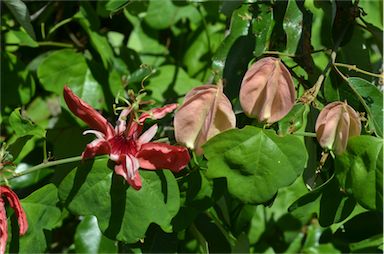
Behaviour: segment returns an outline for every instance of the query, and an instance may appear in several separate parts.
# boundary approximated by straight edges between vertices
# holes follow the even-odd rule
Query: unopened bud
[[[295,103],[296,95],[292,78],[289,72],[279,59],[271,57],[267,57],[255,62],[246,73],[242,81],[240,92],[240,103],[245,114],[250,117],[255,118],[262,122],[273,123],[278,121],[284,117],[291,109]]]
[[[182,105],[175,114],[174,122],[175,132],[175,137],[178,142],[192,149],[195,149],[197,154],[202,154],[202,150],[201,146],[210,138],[225,130],[236,127],[236,119],[230,102],[226,96],[224,95],[222,85],[202,85],[191,90],[185,97],[184,103]]]
[[[319,143],[322,147],[330,150],[334,150],[336,154],[340,154],[345,151],[349,137],[354,136],[360,135],[361,129],[361,124],[359,116],[357,112],[345,102],[341,102],[333,102],[325,106],[318,116],[315,127],[316,133],[317,138]]]

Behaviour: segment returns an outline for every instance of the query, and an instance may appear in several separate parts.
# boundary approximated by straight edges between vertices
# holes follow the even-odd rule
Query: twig
[[[359,68],[355,65],[351,65],[342,63],[333,63],[334,66],[336,66],[348,68],[348,70],[352,70],[358,72],[371,76],[380,78],[384,78],[384,76],[383,74],[379,74],[373,73],[363,70]]]

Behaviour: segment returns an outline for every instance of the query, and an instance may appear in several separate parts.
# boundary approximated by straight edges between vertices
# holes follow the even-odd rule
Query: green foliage
[[[16,191],[27,216],[29,227],[25,236],[19,236],[16,217],[6,202],[8,229],[7,251],[25,253],[141,253],[145,252],[218,253],[381,253],[383,249],[383,84],[382,66],[383,44],[383,1],[231,1],[117,0],[95,1],[36,1],[4,0],[2,5],[1,28],[1,91],[0,184],[9,186]],[[114,172],[115,161],[102,157],[82,161],[80,156],[87,144],[98,144],[91,135],[81,135],[88,127],[70,111],[63,98],[63,89],[66,84],[84,101],[97,110],[114,126],[120,109],[137,97],[145,101],[138,106],[140,111],[171,103],[181,104],[186,93],[202,84],[214,84],[223,83],[224,94],[229,98],[236,115],[236,128],[217,134],[204,145],[204,155],[198,155],[190,149],[191,160],[184,170],[176,173],[166,169],[156,171],[139,169],[144,186],[138,192]],[[266,56],[279,57],[292,75],[297,99],[291,111],[277,123],[267,125],[245,116],[238,99],[244,73],[252,63]],[[322,149],[316,138],[315,125],[320,109],[334,101],[345,101],[360,114],[362,122],[361,135],[349,139],[346,151],[339,155]],[[159,126],[154,141],[176,145],[172,113],[160,120],[146,120],[144,131],[155,122]]]
[[[307,157],[305,147],[299,137],[289,136],[279,137],[272,131],[267,131],[257,128],[248,126],[240,130],[230,130],[214,137],[204,147],[205,155],[208,160],[208,167],[207,176],[212,178],[223,177],[227,179],[229,192],[241,200],[246,203],[262,203],[271,200],[279,188],[292,184],[297,177],[301,174],[306,164]]]
[[[19,250],[21,253],[34,252],[43,252],[47,247],[46,237],[43,230],[51,230],[60,223],[61,215],[61,210],[56,205],[58,201],[57,188],[52,184],[48,184],[34,192],[26,198],[20,201],[26,213],[29,227],[26,235],[20,238],[20,243]]]
[[[347,150],[343,155],[337,157],[335,166],[337,169],[336,174],[341,186],[345,191],[353,196],[360,204],[368,209],[377,210],[382,210],[383,198],[383,180],[383,143],[381,139],[370,136],[359,136],[350,139]]]
[[[142,171],[141,174],[143,182],[143,186],[138,192],[127,185],[122,177],[112,174],[113,171],[107,166],[108,159],[100,159],[93,162],[87,162],[73,170],[63,181],[60,186],[60,198],[65,204],[71,212],[81,215],[96,215],[101,231],[109,238],[131,243],[133,243],[143,238],[148,227],[151,223],[155,223],[161,226],[164,231],[169,232],[172,230],[170,223],[179,208],[179,197],[177,184],[172,174],[168,171],[157,172],[147,171]]]

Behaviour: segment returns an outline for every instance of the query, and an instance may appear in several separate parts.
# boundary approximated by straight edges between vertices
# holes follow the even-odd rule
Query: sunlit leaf
[[[152,91],[151,97],[156,100],[161,101],[173,98],[178,98],[182,99],[182,95],[183,96],[193,88],[202,84],[198,81],[189,77],[187,73],[181,68],[174,65],[165,65],[158,68],[158,71],[156,75],[150,78],[149,85],[145,86],[148,90]]]
[[[75,244],[76,252],[81,253],[117,253],[117,243],[109,239],[102,234],[100,230],[97,222],[97,218],[93,216],[85,216],[82,220],[77,227],[74,239]]]
[[[347,149],[342,155],[336,157],[335,165],[337,169],[336,174],[341,186],[346,192],[350,194],[365,208],[373,210],[382,210],[383,198],[383,144],[382,139],[371,136],[364,136],[351,137],[348,142]]]
[[[172,230],[171,221],[179,209],[179,194],[177,184],[171,172],[167,170],[161,171],[140,171],[143,183],[142,187],[138,192],[129,186],[123,178],[114,174],[112,170],[107,166],[108,159],[97,159],[99,160],[85,162],[81,164],[70,173],[64,180],[60,186],[60,197],[71,212],[80,215],[93,215],[97,217],[99,226],[101,230],[108,238],[133,243],[144,237],[148,226],[152,223],[158,224],[164,231],[169,232]]]
[[[306,164],[307,156],[304,145],[298,136],[289,136],[279,137],[272,131],[267,131],[254,127],[248,126],[241,130],[235,129],[224,132],[210,139],[203,148],[208,161],[208,169],[207,174],[209,178],[226,177],[228,185],[229,192],[236,197],[246,203],[262,203],[267,201],[275,195],[279,188],[292,184],[302,172]]]
[[[356,94],[359,100],[363,105],[368,114],[368,117],[373,126],[372,126],[378,136],[383,137],[383,94],[376,86],[365,80],[360,78],[352,77],[348,79],[348,83],[353,90]]]
[[[56,203],[58,202],[57,189],[53,184],[48,184],[34,192],[26,198],[21,200],[21,203],[26,213],[29,227],[26,235],[20,238],[20,244],[19,249],[20,253],[40,253],[45,251],[47,246],[44,230],[52,230],[60,220],[61,214],[60,208],[56,207]]]
[[[61,50],[55,51],[42,61],[38,68],[37,73],[42,86],[47,90],[62,96],[64,85],[68,85],[77,95],[92,106],[99,109],[104,105],[104,99],[101,87],[94,78],[88,67],[85,59],[83,55],[70,49]]]
[[[288,53],[293,54],[295,53],[299,44],[299,42],[301,38],[303,23],[303,15],[301,11],[298,7],[296,1],[288,1],[288,3],[286,11],[284,18],[283,27],[287,35],[287,44],[286,48]]]

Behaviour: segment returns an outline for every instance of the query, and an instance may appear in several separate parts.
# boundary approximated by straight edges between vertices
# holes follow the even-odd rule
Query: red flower
[[[132,108],[128,107],[122,111],[119,117],[115,128],[98,112],[74,94],[71,89],[66,86],[64,88],[64,98],[69,108],[76,116],[80,118],[94,130],[86,130],[84,134],[91,133],[96,135],[97,139],[87,145],[82,155],[83,158],[91,158],[99,154],[109,154],[110,159],[115,162],[115,172],[124,177],[129,184],[138,191],[142,185],[140,175],[138,171],[139,167],[150,170],[163,169],[169,169],[175,172],[182,170],[188,163],[190,159],[188,151],[185,147],[173,146],[165,143],[149,142],[154,136],[157,130],[157,125],[155,124],[142,134],[144,121],[148,118],[160,119],[177,108],[177,104],[170,104],[160,108],[156,108],[148,112],[141,115],[136,121],[133,119]]]
[[[19,228],[19,234],[24,235],[28,228],[28,224],[25,213],[20,204],[19,200],[17,196],[9,187],[5,186],[0,186],[0,254],[5,253],[5,249],[7,241],[8,235],[8,229],[6,212],[5,207],[5,203],[3,199],[4,195],[8,201],[9,205],[13,208],[16,214],[18,220]]]

